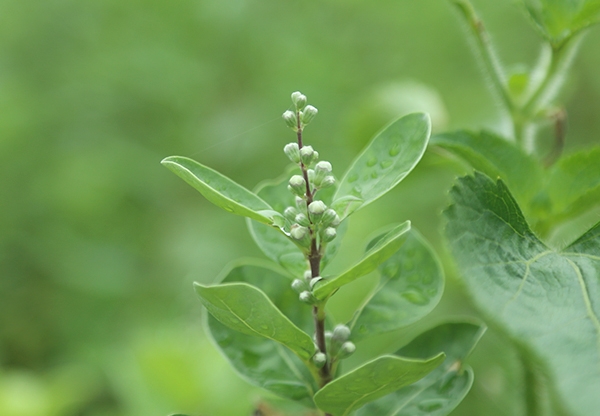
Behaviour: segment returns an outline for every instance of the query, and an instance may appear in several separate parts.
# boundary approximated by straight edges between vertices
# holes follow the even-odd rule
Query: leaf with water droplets
[[[311,358],[315,351],[314,344],[311,337],[289,320],[272,302],[263,291],[252,285],[241,282],[239,283],[228,283],[211,286],[207,286],[195,283],[195,289],[209,313],[223,324],[246,335],[261,336],[280,343],[287,347],[305,361]]]
[[[226,326],[209,314],[205,314],[206,326],[215,343],[236,370],[249,382],[288,399],[313,407],[312,397],[317,388],[315,380],[301,359],[275,341],[261,336],[248,335]],[[298,327],[305,331],[312,331],[314,325],[309,305],[299,305],[297,293],[290,289],[290,279],[269,261],[245,259],[232,264],[223,272],[219,280],[223,283],[241,282],[260,287],[278,309]]]
[[[463,399],[469,391],[473,381],[473,372],[469,367],[463,365],[464,359],[468,356],[482,336],[485,331],[485,327],[479,323],[461,322],[453,322],[439,325],[421,334],[407,345],[397,351],[394,355],[413,358],[425,358],[442,351],[446,354],[446,358],[442,364],[425,377],[413,384],[400,389],[380,399],[366,405],[357,412],[355,416],[444,416],[449,414]]]
[[[382,356],[357,368],[327,384],[315,394],[314,400],[319,409],[337,416],[347,416],[353,411],[368,403],[422,379],[444,361],[445,355],[442,353],[428,359],[412,359],[389,355]]]
[[[357,341],[377,334],[391,331],[408,325],[424,317],[436,306],[440,299],[444,288],[444,277],[441,265],[434,251],[419,233],[415,229],[411,229],[406,240],[394,254],[378,267],[381,276],[379,285],[376,289],[367,299],[356,315],[351,325],[353,330],[353,341]],[[375,245],[379,237],[368,245]]]
[[[341,217],[345,218],[353,212],[369,204],[389,191],[393,188],[408,175],[420,160],[426,148],[431,130],[430,120],[427,114],[421,113],[413,113],[405,116],[395,121],[383,129],[356,158],[340,182],[339,187],[334,197],[333,206]]]
[[[342,286],[351,282],[375,270],[379,265],[390,257],[397,251],[407,238],[410,227],[410,221],[406,221],[379,238],[376,243],[369,248],[362,260],[346,271],[339,275],[331,278],[324,279],[316,285],[313,292],[317,299],[325,299]]]
[[[258,196],[237,183],[214,170],[186,157],[172,156],[164,159],[161,163],[201,193],[207,199],[214,204],[227,211],[234,214],[244,216],[268,225],[279,226],[283,225],[283,217],[278,213],[267,203]]]
[[[551,249],[539,240],[530,229],[517,203],[501,180],[495,182],[481,173],[461,178],[451,191],[452,205],[444,212],[447,219],[446,234],[462,278],[476,305],[487,315],[493,318],[496,326],[503,330],[522,347],[553,384],[558,399],[562,400],[570,414],[580,416],[595,414],[600,407],[600,257],[600,222],[593,227],[580,238],[562,250]]]

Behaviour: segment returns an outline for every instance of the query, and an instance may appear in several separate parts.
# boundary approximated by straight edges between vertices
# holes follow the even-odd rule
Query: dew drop
[[[377,162],[377,158],[373,156],[367,160],[366,164],[369,168],[370,167],[374,166]]]
[[[384,169],[386,169],[390,167],[393,163],[393,161],[391,160],[385,160],[380,162],[380,167]]]
[[[260,327],[261,329],[266,331],[267,330],[270,328],[266,325],[261,325]]]
[[[372,174],[370,175],[372,179],[376,179],[378,176],[378,172],[374,171],[370,173]]]
[[[429,303],[429,299],[421,292],[416,290],[409,290],[403,293],[402,294],[402,298],[403,297],[408,301],[414,304],[419,305],[425,305]]]
[[[435,410],[439,409],[444,406],[443,405],[445,401],[440,399],[427,399],[418,404],[419,409],[427,412],[431,412]]]
[[[347,180],[349,182],[347,183],[352,183],[356,181],[358,178],[358,174],[356,173],[354,173],[350,175]]]
[[[400,150],[398,145],[395,145],[389,150],[388,154],[393,157],[399,154]]]

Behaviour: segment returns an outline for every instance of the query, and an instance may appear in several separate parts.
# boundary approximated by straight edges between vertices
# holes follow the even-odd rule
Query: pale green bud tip
[[[308,227],[310,223],[306,215],[302,213],[300,213],[295,216],[294,221],[300,225]]]
[[[312,274],[311,270],[307,270],[305,271],[303,276],[306,281],[310,281],[312,278]]]
[[[315,171],[319,172],[330,173],[332,172],[332,166],[330,162],[326,161],[319,161],[315,166]]]
[[[351,355],[356,351],[356,347],[354,343],[349,341],[343,343],[340,349],[339,357],[341,358],[345,358]]]
[[[323,240],[326,242],[330,242],[336,238],[337,234],[337,233],[336,229],[332,227],[329,227],[325,229],[323,233]]]
[[[326,364],[327,360],[327,355],[321,352],[317,352],[313,357],[313,363],[319,368],[323,367]]]
[[[336,211],[330,208],[327,208],[323,214],[322,220],[321,222],[324,226],[328,226],[332,221],[334,221],[337,216],[337,215]],[[284,215],[286,215],[285,212],[284,210]]]
[[[295,128],[297,127],[297,121],[296,114],[292,111],[288,110],[284,112],[282,116],[288,127]]]
[[[301,120],[303,124],[307,124],[311,122],[316,116],[318,112],[317,108],[311,105],[308,105],[304,108]]]
[[[290,231],[290,235],[295,239],[298,240],[302,240],[308,233],[308,228],[303,226],[297,225],[292,227]]]
[[[314,297],[311,292],[307,291],[304,291],[299,294],[299,300],[305,303],[313,303],[314,299]]]
[[[313,290],[314,286],[320,281],[324,279],[320,276],[318,276],[313,278],[312,278],[309,283],[309,286],[310,290]]]
[[[291,97],[292,101],[296,107],[296,108],[301,110],[302,109],[306,106],[307,101],[307,97],[305,95],[298,91],[297,91],[293,93],[292,92]]]
[[[291,192],[298,196],[303,196],[305,192],[305,189],[306,183],[303,177],[299,175],[295,175],[290,178],[289,183],[289,187],[288,187]]]
[[[292,289],[298,293],[303,293],[301,292],[306,291],[307,287],[306,282],[299,279],[294,279],[291,286],[292,286]]]
[[[341,324],[335,327],[333,331],[333,339],[342,342],[346,341],[350,336],[351,332],[349,328],[345,325]]]
[[[313,146],[303,146],[300,150],[300,154],[302,162],[307,166],[310,166],[312,163],[317,161],[318,159],[319,154],[311,147]]]
[[[331,176],[327,176],[321,181],[320,186],[321,188],[325,188],[334,185],[336,181],[334,177],[330,175]]]
[[[311,215],[322,215],[325,211],[327,208],[324,202],[319,200],[314,200],[316,201],[311,202],[308,207],[308,210]]]
[[[297,163],[301,162],[300,161],[300,156],[299,147],[297,143],[293,142],[288,144],[284,147],[284,152],[292,162]]]
[[[289,206],[284,210],[283,214],[285,218],[291,221],[294,221],[297,214],[298,213],[296,208],[291,206]]]

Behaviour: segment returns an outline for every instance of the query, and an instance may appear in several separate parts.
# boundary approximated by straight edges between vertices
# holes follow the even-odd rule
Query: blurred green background
[[[251,189],[262,179],[278,177],[287,164],[281,148],[294,137],[279,116],[290,106],[289,93],[300,89],[321,112],[304,136],[340,174],[373,134],[394,117],[416,110],[431,112],[435,132],[466,127],[505,131],[509,125],[486,85],[457,14],[445,0],[385,0],[374,2],[347,0],[260,1],[256,0],[2,0],[0,12],[0,416],[135,416],[164,415],[177,411],[206,416],[249,415],[262,394],[235,375],[201,330],[202,306],[193,293],[191,282],[212,282],[228,262],[241,256],[262,256],[249,237],[243,219],[221,211],[160,165],[161,158],[175,154],[191,157],[217,169]],[[454,276],[440,237],[441,214],[452,179],[462,172],[459,165],[430,150],[416,170],[397,189],[353,217],[341,254],[331,269],[342,268],[359,256],[372,229],[410,218],[442,255],[448,277],[446,295],[432,316],[405,331],[371,343],[376,351],[390,351],[435,322],[454,316],[475,315]],[[470,359],[477,381],[469,396],[453,415],[521,415],[520,374],[513,352],[491,329]],[[597,143],[600,132],[600,32],[596,27],[588,33],[562,95],[570,117],[567,152]],[[513,1],[474,0],[504,61],[514,68],[532,63],[539,52],[540,38]],[[331,303],[337,320],[347,319],[351,305],[359,299],[369,281],[351,286]]]

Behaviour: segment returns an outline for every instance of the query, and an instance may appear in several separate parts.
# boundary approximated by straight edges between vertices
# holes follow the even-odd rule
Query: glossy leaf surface
[[[361,339],[400,328],[415,322],[428,314],[438,303],[443,292],[444,284],[444,278],[441,265],[435,253],[429,245],[415,229],[411,229],[407,235],[407,239],[395,253],[378,267],[381,276],[379,285],[367,300],[352,324],[353,330],[353,342]]]
[[[211,286],[206,286],[195,283],[195,289],[209,313],[222,323],[233,329],[248,335],[261,336],[278,342],[287,347],[304,360],[308,360],[315,352],[314,344],[311,338],[294,324],[273,304],[264,292],[252,285],[240,282]]]
[[[399,350],[394,354],[402,357],[419,358],[425,358],[442,351],[447,355],[443,363],[429,374],[417,382],[366,405],[357,412],[356,416],[444,416],[448,414],[459,404],[469,391],[473,381],[473,373],[471,369],[462,365],[464,360],[475,346],[485,331],[485,327],[478,324],[463,322],[441,324],[421,334],[407,345]]]
[[[353,212],[367,205],[383,195],[393,188],[412,171],[421,158],[426,148],[430,136],[431,126],[429,116],[423,113],[414,113],[405,116],[393,122],[382,130],[355,159],[341,181],[334,197],[333,207],[337,210],[341,218],[345,218]]]
[[[223,209],[234,214],[244,216],[269,225],[282,224],[283,217],[274,211],[270,205],[253,193],[237,183],[214,170],[186,157],[172,156],[164,159],[161,163],[201,193],[209,201]]]
[[[396,252],[404,242],[408,236],[408,232],[410,229],[410,222],[406,221],[393,229],[380,238],[366,253],[361,261],[346,271],[339,275],[334,277],[325,279],[315,287],[313,293],[319,299],[324,299],[342,286],[351,282],[375,270],[380,264],[386,260]]]
[[[384,396],[403,387],[413,383],[427,375],[444,361],[444,354],[440,354],[432,358],[424,360],[408,359],[390,355],[380,357],[336,379],[325,386],[315,394],[314,400],[319,408],[336,416],[347,416],[353,411],[368,403]]]
[[[317,388],[311,375],[302,361],[278,343],[267,338],[244,334],[228,327],[209,314],[206,314],[206,321],[209,332],[218,346],[236,370],[249,382],[266,389],[280,396],[312,406],[312,397]],[[242,282],[254,285],[259,285],[277,307],[297,326],[307,331],[311,330],[313,324],[310,306],[298,303],[298,296],[290,287],[290,280],[272,267],[271,263],[255,260],[244,260],[234,264],[224,272],[222,283]]]
[[[579,239],[561,251],[550,250],[531,232],[517,204],[502,181],[495,182],[478,172],[474,177],[463,177],[451,191],[452,204],[445,212],[447,219],[446,234],[463,279],[477,306],[538,360],[554,385],[562,400],[572,414],[581,416],[594,414],[600,406],[600,285],[600,224],[596,225]]]

